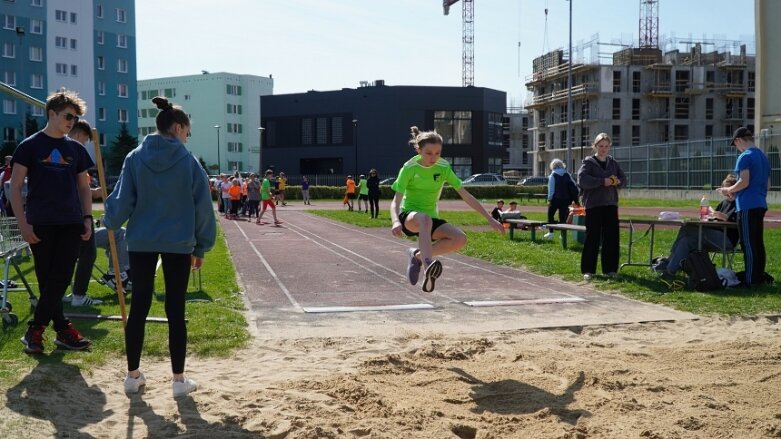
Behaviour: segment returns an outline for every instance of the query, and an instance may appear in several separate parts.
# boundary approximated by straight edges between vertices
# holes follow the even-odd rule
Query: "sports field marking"
[[[514,306],[531,305],[548,304],[575,303],[588,302],[588,300],[578,297],[559,298],[533,299],[507,300],[471,301],[464,301],[463,303],[471,307],[483,307],[506,306]]]
[[[489,273],[496,276],[518,283],[524,283],[529,285],[538,290],[542,289],[571,297],[578,297],[571,294],[561,292],[555,286],[543,287],[539,284],[543,282],[533,282],[520,279],[516,276],[505,272],[496,271],[486,267],[473,264],[446,256],[438,256],[437,258]],[[306,214],[311,217],[326,223],[355,233],[359,233],[365,236],[384,241],[392,244],[396,246],[409,247],[411,241],[401,241],[397,238],[387,238],[363,231],[360,227],[356,227],[333,221],[311,214]],[[546,279],[546,284],[551,282],[550,278],[508,266],[507,269],[517,271],[522,271],[532,276]],[[553,280],[562,284],[572,285],[564,281],[557,279]]]
[[[253,250],[269,273],[283,292],[293,306],[299,311],[303,311],[302,307],[298,303],[280,279],[254,244],[249,238],[243,229],[238,223],[235,223],[238,229],[242,234],[247,242]]]
[[[434,306],[430,304],[420,303],[416,304],[388,305],[368,306],[340,306],[318,307],[304,307],[303,310],[307,313],[327,313],[350,312],[386,311],[414,310],[423,309],[434,309]]]
[[[400,284],[399,280],[384,275],[368,266],[362,265],[355,262],[354,258],[359,258],[374,266],[379,267],[392,273],[396,276],[400,276],[397,271],[382,265],[351,250],[327,239],[308,230],[286,221],[287,230],[288,230],[332,253],[362,269],[369,272],[395,286]],[[235,223],[237,227],[256,253],[260,257],[269,273],[271,273],[278,285],[282,288],[284,293],[297,309],[304,309],[293,299],[292,295],[262,256],[239,223]],[[410,291],[408,287],[406,292],[417,300],[431,304],[434,303],[425,297]],[[336,250],[306,235],[308,234],[338,249]],[[345,254],[348,253],[353,256]]]

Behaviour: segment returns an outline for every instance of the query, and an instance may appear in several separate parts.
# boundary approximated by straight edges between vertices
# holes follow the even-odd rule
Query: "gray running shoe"
[[[412,285],[416,285],[419,279],[422,263],[416,256],[417,248],[409,248],[407,251],[409,259],[407,269],[407,277],[409,281]]]

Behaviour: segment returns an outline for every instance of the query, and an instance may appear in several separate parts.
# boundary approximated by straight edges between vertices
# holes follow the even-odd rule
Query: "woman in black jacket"
[[[371,169],[367,181],[368,195],[372,218],[377,218],[379,214],[379,200],[380,196],[379,179],[376,169]]]
[[[581,270],[585,280],[590,280],[596,271],[597,265],[597,256],[602,246],[601,258],[602,272],[609,277],[616,277],[619,263],[618,188],[625,184],[625,175],[619,165],[608,153],[613,141],[607,133],[601,133],[596,136],[592,146],[595,154],[584,159],[578,172],[578,184],[582,191],[582,199],[586,212],[586,236],[581,258]]]

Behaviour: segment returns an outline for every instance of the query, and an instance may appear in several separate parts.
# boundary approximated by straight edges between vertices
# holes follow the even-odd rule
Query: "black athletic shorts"
[[[402,225],[402,229],[403,233],[407,236],[418,236],[419,233],[415,232],[412,232],[405,227],[405,223],[408,215],[413,212],[408,211],[404,211],[399,214],[399,220]],[[435,230],[442,225],[448,223],[445,220],[437,218],[432,218],[432,222],[431,233],[433,235]]]

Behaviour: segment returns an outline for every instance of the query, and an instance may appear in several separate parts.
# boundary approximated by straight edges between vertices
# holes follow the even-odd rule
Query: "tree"
[[[208,176],[209,172],[207,165],[202,156],[198,158],[198,160],[200,164]]]
[[[112,142],[109,150],[104,149],[104,154],[106,166],[106,173],[109,175],[118,175],[122,168],[124,160],[128,153],[138,146],[138,141],[137,137],[130,135],[126,124],[122,123],[120,131]]]

